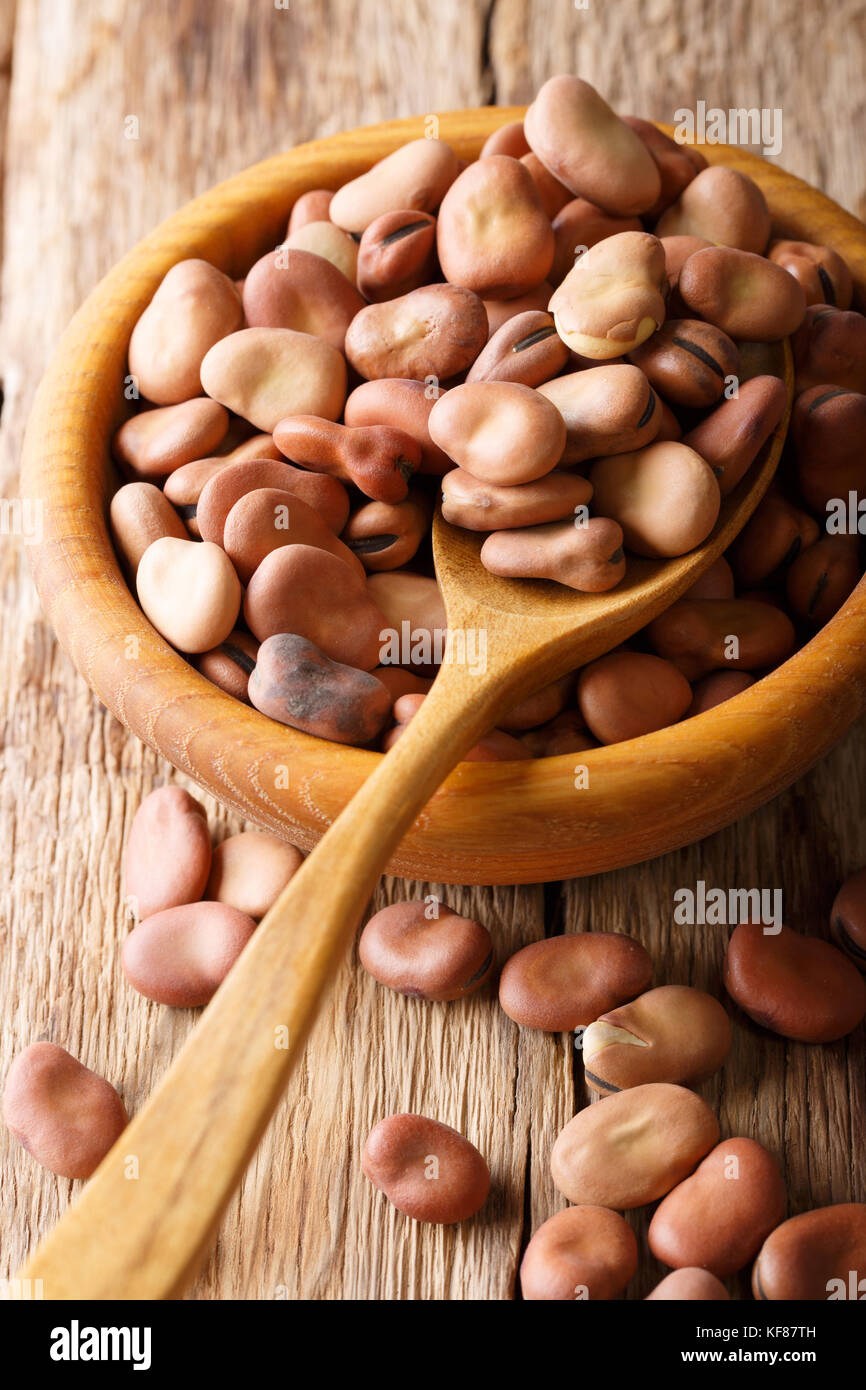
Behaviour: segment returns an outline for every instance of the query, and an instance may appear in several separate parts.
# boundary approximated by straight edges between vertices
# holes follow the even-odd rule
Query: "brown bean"
[[[520,742],[504,730],[496,728],[489,731],[463,755],[462,761],[472,761],[493,762],[526,760],[532,756]],[[398,723],[386,735],[382,749],[387,752],[397,742],[423,703],[426,695],[419,693],[407,693],[398,697],[394,702],[393,714]]]
[[[459,1132],[439,1122],[418,1114],[397,1114],[380,1121],[371,1132],[364,1146],[361,1161],[363,1172],[400,1212],[416,1220],[436,1224],[453,1224],[472,1217],[486,1201],[490,1188],[490,1174],[487,1164],[476,1148]]]
[[[747,672],[731,671],[710,672],[694,684],[692,702],[685,717],[690,718],[714,708],[739,694],[754,684],[755,678]]]
[[[768,258],[785,269],[796,278],[804,292],[807,304],[828,304],[843,310],[850,308],[853,292],[853,281],[850,270],[842,257],[828,247],[800,241],[782,239],[772,241],[767,250]]]
[[[441,476],[453,467],[453,461],[431,441],[428,425],[429,415],[439,396],[438,390],[429,391],[422,381],[384,378],[379,380],[363,382],[351,392],[346,402],[344,420],[347,427],[387,425],[403,430],[414,438],[421,447],[421,473]]]
[[[819,514],[829,510],[828,504],[838,498],[845,515],[850,492],[866,497],[866,395],[846,388],[826,385],[814,387],[797,396],[791,420],[791,433],[797,465],[797,483],[806,505]]]
[[[593,516],[584,525],[565,521],[492,532],[484,542],[480,554],[481,563],[492,573],[505,577],[550,579],[582,592],[604,592],[616,586],[625,574],[626,564],[623,548],[623,532],[618,523],[605,516]]]
[[[330,659],[367,672],[380,662],[381,629],[386,628],[386,619],[367,590],[362,567],[349,563],[325,551],[306,544],[293,544],[276,549],[264,558],[249,582],[244,603],[244,616],[250,629],[260,642],[276,635],[290,633],[309,639]]]
[[[235,963],[254,931],[256,925],[252,918],[223,903],[205,901],[167,909],[146,918],[136,925],[123,944],[121,959],[125,975],[136,990],[152,1001],[176,1007],[197,1007],[208,1003]]]
[[[866,971],[866,867],[847,878],[837,894],[832,907],[830,917],[831,934],[836,944],[862,971]]]
[[[520,735],[521,742],[527,747],[534,757],[552,757],[585,751],[598,746],[597,741],[586,731],[582,715],[577,710],[567,710],[546,724]]]
[[[581,1205],[558,1212],[535,1231],[528,1245],[520,1267],[521,1294],[525,1301],[556,1300],[610,1300],[620,1294],[636,1271],[638,1259],[637,1240],[632,1230],[619,1214],[601,1206]]]
[[[484,158],[494,154],[508,155],[518,159],[529,152],[529,146],[526,139],[522,121],[513,121],[505,124],[493,132],[486,140],[480,151],[479,158]]]
[[[221,644],[209,651],[192,657],[192,664],[200,673],[225,692],[249,705],[248,682],[256,661],[258,643],[246,632],[235,628]]]
[[[647,988],[652,974],[652,962],[642,945],[628,936],[616,933],[585,932],[548,938],[530,944],[512,955],[502,970],[499,988],[500,1004],[509,1017],[522,1026],[550,1032],[568,1031],[587,1026],[603,1012],[634,997]]]
[[[331,659],[303,636],[280,633],[267,639],[259,649],[257,663],[249,682],[249,699],[257,709],[281,723],[338,743],[357,745],[369,743],[379,734],[390,713],[391,697],[384,685],[366,672]]]
[[[729,1294],[720,1280],[706,1270],[698,1268],[683,1268],[674,1271],[665,1277],[646,1297],[646,1301],[682,1301],[686,1300],[721,1301],[729,1300]]]
[[[655,436],[655,442],[681,442],[683,435],[683,430],[673,410],[662,399],[658,398],[660,410],[660,423],[658,431]]]
[[[826,535],[798,557],[789,568],[786,580],[786,594],[789,607],[795,616],[815,627],[822,626],[832,618],[856,587],[861,577],[858,537],[845,535]]]
[[[228,458],[215,457],[198,460],[183,465],[165,480],[164,495],[171,503],[184,525],[184,538],[190,535],[197,539],[201,538],[197,515],[198,500],[207,482],[220,471],[231,466]]]
[[[137,477],[146,480],[161,479],[184,464],[209,454],[219,445],[227,430],[229,419],[227,411],[216,401],[198,398],[179,404],[142,411],[125,422],[114,435],[112,447],[115,458]]]
[[[130,575],[134,579],[138,564],[145,551],[154,540],[167,536],[183,539],[187,538],[186,528],[178,514],[159,488],[150,483],[134,482],[122,486],[112,498],[110,506],[110,527],[113,542]]]
[[[570,673],[524,698],[506,712],[500,719],[500,727],[506,731],[519,733],[547,723],[561,713],[573,687],[573,675]]]
[[[500,486],[480,481],[464,469],[455,468],[442,479],[442,515],[448,522],[471,530],[484,531],[520,528],[573,517],[577,508],[588,505],[593,489],[586,479],[564,471],[555,471],[535,481],[514,486]]]
[[[681,439],[683,443],[697,452],[710,466],[717,478],[722,497],[727,496],[742,478],[785,413],[787,397],[784,383],[773,375],[759,375],[741,383],[737,395],[724,400]]]
[[[393,299],[432,281],[435,262],[436,219],[428,214],[411,211],[394,211],[385,214],[370,224],[362,235],[358,253],[357,276],[359,289],[367,300],[374,302]]]
[[[414,556],[430,524],[430,506],[427,498],[421,493],[409,496],[399,503],[391,504],[375,501],[368,502],[353,513],[342,533],[342,540],[358,558],[367,572],[389,571],[405,566]]]
[[[850,960],[827,941],[799,934],[784,926],[770,935],[760,923],[738,924],[730,938],[724,965],[724,986],[736,1003],[759,1025],[794,1040],[817,1043],[834,1041],[850,1033],[866,1016],[866,983]]]
[[[702,170],[684,189],[677,201],[663,214],[656,227],[658,237],[681,235],[698,236],[710,242],[759,254],[764,252],[770,237],[771,219],[763,193],[752,179],[732,168],[716,165]]]
[[[308,221],[287,235],[285,246],[290,250],[298,250],[317,255],[328,261],[343,274],[352,286],[357,286],[359,251],[358,243],[347,233],[329,221]]]
[[[459,165],[457,156],[446,143],[437,139],[422,138],[408,142],[375,164],[370,170],[345,184],[334,195],[329,206],[329,219],[348,232],[361,233],[378,217],[388,212],[404,209],[434,213],[446,191],[458,175]]]
[[[529,311],[546,311],[554,288],[547,279],[520,296],[510,299],[487,299],[483,301],[488,321],[488,336],[492,337],[504,323],[518,314]]]
[[[519,383],[506,381],[476,381],[459,385],[440,396],[429,417],[430,436],[457,464],[482,481],[502,486],[531,482],[550,472],[562,456],[566,439],[566,426],[558,409],[540,393]]]
[[[574,266],[576,257],[606,238],[624,231],[640,232],[644,230],[641,220],[636,217],[616,217],[584,198],[574,198],[563,206],[555,215],[552,222],[555,246],[554,257],[550,278],[554,285],[559,285]]]
[[[641,369],[626,363],[609,363],[564,375],[541,385],[538,392],[555,405],[565,420],[567,435],[561,464],[570,465],[603,455],[622,453],[648,445],[657,435],[661,420],[660,403]]]
[[[525,133],[531,148],[551,172],[577,196],[585,197],[609,212],[625,216],[642,213],[654,205],[660,194],[661,181],[656,162],[641,138],[615,114],[594,88],[577,77],[561,75],[549,79],[539,91],[524,120]]]
[[[807,513],[794,506],[779,490],[771,489],[761,501],[729,551],[731,563],[739,589],[751,588],[759,585],[780,567],[792,564],[800,553],[815,544],[820,534],[817,522]]]
[[[642,1206],[665,1195],[688,1175],[719,1140],[719,1123],[707,1104],[689,1089],[665,1083],[648,1083],[617,1093],[579,1112],[562,1130],[554,1145],[551,1157],[551,1173],[555,1187],[572,1203],[597,1203],[620,1211]]]
[[[166,909],[191,903],[200,899],[207,883],[211,862],[211,844],[204,807],[182,788],[175,786],[164,786],[150,793],[141,803],[133,819],[125,852],[125,896],[131,903],[136,918],[149,917]]]
[[[405,995],[441,1002],[463,998],[476,991],[489,976],[493,963],[493,946],[489,931],[478,922],[460,915],[446,907],[437,905],[437,915],[431,916],[427,901],[411,901],[392,904],[372,916],[362,931],[358,944],[359,962],[380,983]]]
[[[365,570],[357,556],[334,534],[320,517],[298,497],[278,489],[259,489],[247,493],[236,502],[229,513],[224,528],[223,546],[242,582],[248,584],[255,571],[267,555],[285,545],[302,544],[316,547],[336,556],[360,573]]]
[[[735,588],[733,572],[730,565],[724,556],[719,556],[683,595],[685,599],[733,599],[735,595]]]
[[[240,328],[243,322],[243,310],[240,297],[232,281],[216,267],[201,259],[186,259],[175,264],[165,275],[152,299],[133,329],[128,348],[129,371],[143,396],[161,406],[180,404],[201,394],[200,367],[205,354],[217,341]]]
[[[578,705],[589,729],[601,743],[610,744],[638,737],[677,722],[687,711],[693,695],[688,682],[675,666],[652,655],[624,650],[610,653],[584,667],[578,680]]]
[[[782,1223],[768,1236],[759,1253],[752,1272],[752,1291],[757,1300],[816,1301],[861,1298],[866,1268],[866,1204],[848,1203],[817,1208],[800,1214]]]
[[[341,352],[320,337],[286,328],[250,327],[224,338],[209,351],[202,364],[202,384],[208,394],[251,422],[259,430],[271,433],[278,422],[288,414],[313,414],[332,420],[340,416],[346,396],[346,364]],[[210,448],[198,448],[197,458],[210,452]]]
[[[676,1268],[701,1266],[722,1279],[734,1274],[754,1258],[768,1234],[785,1218],[786,1189],[776,1160],[762,1145],[749,1138],[725,1138],[701,1162],[693,1174],[668,1193],[655,1212],[648,1230],[649,1247],[657,1259]]]
[[[766,602],[744,598],[734,600],[686,599],[678,601],[651,623],[646,630],[653,651],[677,666],[691,682],[714,670],[737,669],[752,672],[778,665],[793,653],[796,645],[795,631],[788,615]]]
[[[407,496],[409,480],[421,464],[421,448],[417,441],[405,431],[384,425],[366,426],[353,428],[309,415],[297,414],[279,421],[274,430],[274,440],[285,455],[305,467],[355,485],[367,496],[379,501],[393,503],[402,501]]]
[[[466,382],[493,381],[517,382],[529,387],[538,386],[554,377],[565,364],[569,356],[568,350],[558,334],[552,316],[540,311],[526,311],[506,321],[490,339],[467,373]]]
[[[718,401],[730,379],[735,377],[739,367],[739,355],[736,345],[725,333],[710,324],[692,319],[668,319],[648,341],[629,355],[629,360],[643,371],[650,383],[670,404],[701,408],[709,406]]]
[[[7,1075],[3,1096],[3,1118],[13,1137],[39,1163],[63,1178],[87,1178],[92,1174],[127,1125],[128,1119],[124,1105],[116,1090],[103,1078],[86,1067],[63,1048],[48,1042],[33,1043],[16,1057]]]
[[[255,490],[276,488],[296,496],[315,511],[335,534],[343,529],[349,514],[349,500],[345,488],[337,479],[295,468],[283,461],[264,459],[231,464],[207,481],[200,494],[196,509],[196,519],[203,538],[222,545],[226,520],[233,507],[240,498]]]
[[[622,527],[626,546],[637,554],[652,557],[674,557],[691,551],[708,537],[714,528],[720,509],[719,486],[709,465],[693,450],[679,442],[662,442],[628,453],[599,458],[589,471],[589,478],[594,490],[594,508],[613,519]]]
[[[803,321],[792,340],[795,370],[795,392],[798,396],[812,388],[823,386],[825,390],[830,386],[866,394],[866,316],[853,311],[843,311],[827,305],[813,305],[808,308]]]
[[[520,161],[529,173],[535,186],[543,209],[547,217],[552,220],[562,207],[572,199],[572,192],[556,178],[533,152],[530,151],[520,157]]]
[[[347,332],[345,350],[350,363],[366,379],[409,377],[423,382],[432,375],[439,383],[466,369],[474,360],[488,339],[488,322],[482,301],[469,289],[453,284],[432,284],[380,304],[370,304],[355,316]]]
[[[240,610],[242,590],[237,574],[228,556],[214,543],[179,539],[167,536],[152,542],[141,558],[136,575],[136,592],[143,611],[157,631],[179,651],[187,653],[205,652],[220,644],[234,628]]]
[[[632,351],[653,334],[665,319],[664,289],[667,285],[664,250],[657,238],[644,232],[629,231],[616,234],[599,242],[579,258],[553,295],[548,306],[555,319],[558,332],[571,350],[593,360],[615,358]]]
[[[705,158],[697,149],[679,145],[650,122],[638,117],[625,115],[621,118],[643,141],[657,165],[661,183],[661,190],[655,202],[645,213],[647,220],[651,222],[658,218],[668,207],[678,199],[683,190],[707,164]]]
[[[763,343],[777,340],[794,333],[803,321],[806,310],[805,295],[797,280],[780,266],[758,254],[723,246],[712,246],[691,256],[682,268],[678,286],[679,294],[690,309],[734,338]]]
[[[686,986],[666,985],[645,992],[632,1001],[604,1013],[585,1030],[582,1041],[582,1055],[588,1087],[604,1095],[648,1082],[663,1081],[690,1085],[707,1078],[721,1067],[730,1050],[731,1028],[728,1016],[721,1004],[709,994]]]
[[[303,862],[304,856],[295,846],[270,833],[245,831],[228,837],[214,848],[206,893],[208,900],[222,903],[255,920],[264,917]]]
[[[290,235],[309,223],[329,219],[330,204],[333,198],[333,191],[328,189],[312,189],[300,195],[293,205],[287,228],[287,235]]]
[[[364,307],[364,299],[355,286],[328,260],[311,252],[282,246],[275,251],[269,251],[254,264],[246,277],[243,298],[245,319],[249,328],[289,329],[320,338],[342,352],[347,329],[354,315]]]
[[[441,204],[437,225],[437,250],[442,273],[453,285],[463,285],[485,299],[509,299],[523,294],[546,278],[553,262],[554,240],[549,214],[545,211],[537,186],[525,164],[508,156],[494,155],[470,164],[451,185]]]

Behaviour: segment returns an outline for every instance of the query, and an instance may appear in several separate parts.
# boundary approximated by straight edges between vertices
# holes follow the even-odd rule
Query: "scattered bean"
[[[86,1067],[59,1045],[37,1041],[16,1057],[7,1075],[3,1096],[3,1118],[13,1137],[39,1163],[63,1178],[87,1178],[92,1174],[127,1125],[128,1119],[124,1105],[116,1090],[103,1078]]]
[[[246,831],[229,836],[214,848],[206,893],[208,900],[222,903],[255,920],[264,917],[303,862],[303,856],[297,848],[271,833]]]
[[[132,905],[136,919],[149,917],[166,909],[199,901],[204,892],[211,866],[211,844],[204,807],[182,788],[175,786],[163,786],[144,797],[133,819],[125,852],[125,895]]]
[[[440,1224],[453,1224],[467,1219],[478,1211],[486,1200],[490,1189],[490,1174],[487,1164],[476,1148],[459,1132],[435,1120],[417,1114],[397,1114],[380,1121],[367,1138],[361,1160],[363,1172],[400,1212],[418,1221]]]
[[[634,997],[647,988],[652,974],[652,963],[645,949],[630,937],[617,933],[586,932],[548,938],[523,947],[507,961],[500,978],[499,999],[503,1010],[519,1025],[549,1032],[570,1031],[590,1024],[605,1011]]]
[[[828,942],[815,937],[802,936],[783,925],[777,934],[768,935],[759,923],[740,923],[730,938],[724,966],[724,986],[737,1004],[759,1025],[794,1040],[816,1043],[832,1042],[850,1033],[866,1016],[866,983],[848,958]]]
[[[493,947],[489,931],[479,923],[440,905],[437,917],[428,917],[428,903],[418,900],[392,904],[375,914],[367,923],[359,939],[358,951],[361,964],[378,982],[405,995],[441,1002],[464,998],[476,990],[488,979],[493,963]]]
[[[647,1296],[645,1301],[680,1301],[689,1300],[722,1301],[729,1300],[729,1294],[720,1280],[706,1270],[698,1268],[684,1268],[675,1270],[664,1278]]]
[[[753,1268],[751,1289],[757,1300],[816,1301],[851,1297],[851,1275],[861,1282],[866,1268],[866,1204],[848,1203],[817,1208],[793,1217],[776,1227],[763,1244]]]
[[[705,1079],[721,1067],[731,1046],[731,1028],[727,1013],[713,996],[687,986],[669,985],[647,991],[635,999],[603,1014],[584,1031],[582,1053],[587,1084],[602,1095],[652,1081],[692,1084]]]
[[[155,1002],[182,1008],[197,1007],[208,1003],[235,963],[254,931],[256,925],[252,918],[224,903],[205,901],[166,909],[142,920],[124,940],[121,957],[124,973],[137,991]]]
[[[581,1205],[558,1212],[535,1231],[523,1257],[520,1270],[521,1293],[525,1301],[556,1300],[610,1300],[620,1294],[636,1271],[638,1258],[637,1240],[632,1230],[619,1214],[601,1206]]]

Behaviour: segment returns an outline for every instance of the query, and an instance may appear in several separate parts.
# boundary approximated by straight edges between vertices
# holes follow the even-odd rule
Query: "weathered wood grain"
[[[586,10],[544,0],[359,1],[292,0],[286,11],[222,0],[156,0],[142,8],[121,1],[19,0],[0,9],[0,137],[7,53],[11,53],[11,89],[5,148],[0,377],[6,390],[0,437],[2,494],[14,493],[18,453],[29,401],[56,337],[87,292],[126,249],[185,200],[252,161],[311,136],[394,116],[496,101],[526,101],[546,75],[571,68],[598,84],[616,106],[664,121],[681,105],[781,106],[785,116],[781,163],[862,216],[866,213],[863,119],[864,4],[843,0],[831,12],[789,0],[758,5],[590,0]],[[550,1143],[575,1104],[570,1041],[519,1033],[485,996],[454,1009],[414,1005],[375,989],[350,961],[308,1047],[307,1059],[254,1162],[194,1297],[508,1298],[512,1293],[528,1173],[531,1228],[558,1207],[546,1169]],[[41,1036],[61,1042],[119,1085],[134,1110],[190,1029],[192,1014],[159,1009],[135,997],[119,976],[116,946],[125,929],[117,864],[129,822],[143,794],[174,773],[101,710],[54,641],[35,600],[19,538],[0,538],[2,726],[0,944],[0,1072],[19,1048]],[[560,890],[440,890],[448,904],[474,913],[494,927],[501,953],[558,926],[635,931],[665,964],[664,978],[715,987],[722,943],[715,928],[671,929],[672,891],[701,877],[723,885],[785,885],[794,924],[822,924],[842,874],[866,861],[866,760],[862,729],[775,804],[689,851]],[[753,1133],[785,1158],[793,1208],[865,1195],[854,1156],[863,1149],[862,1039],[813,1050],[766,1036],[738,1020],[732,1063],[706,1093],[718,1097],[724,1134]],[[490,1157],[498,1188],[482,1223],[458,1232],[420,1230],[397,1218],[359,1176],[357,1156],[369,1125],[390,1109],[417,1108],[464,1127]],[[77,1185],[50,1177],[13,1146],[0,1132],[1,1275],[14,1269],[30,1244],[53,1223]],[[378,903],[422,891],[420,885],[385,882]],[[239,824],[210,802],[211,825],[220,836]],[[139,117],[139,140],[123,138],[128,115]],[[654,1280],[649,1263],[635,1294]]]

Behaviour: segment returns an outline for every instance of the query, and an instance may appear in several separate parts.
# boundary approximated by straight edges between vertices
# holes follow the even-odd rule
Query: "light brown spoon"
[[[413,820],[469,748],[519,699],[622,642],[679,597],[730,544],[761,499],[775,471],[782,448],[794,386],[791,355],[785,343],[783,373],[788,391],[788,410],[775,435],[723,508],[715,530],[700,549],[666,562],[630,559],[625,580],[612,592],[587,596],[547,582],[505,580],[490,575],[477,560],[482,538],[435,519],[434,555],[449,622],[449,641],[471,629],[486,632],[487,668],[474,674],[468,665],[446,660],[420,712],[305,862],[266,917],[156,1091],[110,1151],[81,1196],[33,1255],[17,1278],[42,1281],[45,1299],[156,1299],[177,1297],[194,1274],[300,1055],[324,991],[346,951],[382,869]],[[131,1156],[137,1160],[137,1178],[129,1178]]]

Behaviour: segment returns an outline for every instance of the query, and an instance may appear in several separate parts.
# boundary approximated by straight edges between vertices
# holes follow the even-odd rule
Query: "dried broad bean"
[[[445,520],[470,530],[487,531],[528,527],[573,517],[578,507],[585,507],[591,499],[592,487],[585,478],[563,471],[554,471],[532,482],[508,486],[501,486],[480,480],[462,468],[453,468],[442,480],[442,514]]]
[[[128,1119],[121,1097],[109,1082],[83,1065],[63,1048],[48,1042],[33,1043],[16,1057],[7,1075],[3,1096],[3,1118],[13,1137],[38,1162],[55,1174],[68,1178],[87,1178],[92,1174],[127,1125]]]
[[[202,384],[207,394],[251,422],[259,430],[272,434],[275,425],[288,414],[314,414],[333,421],[342,411],[346,393],[346,365],[342,353],[330,343],[319,337],[287,328],[271,327],[248,327],[223,339],[206,354],[201,370]],[[200,457],[212,451],[210,447],[199,449],[196,456]]]
[[[554,238],[549,215],[545,210],[536,184],[525,164],[506,155],[493,155],[472,163],[459,175],[443,198],[437,222],[437,249],[440,266],[447,281],[470,289],[483,298],[508,299],[521,295],[546,278],[553,262]]]
[[[454,387],[439,398],[429,417],[430,436],[458,465],[483,481],[503,486],[531,482],[550,472],[562,456],[566,439],[566,425],[558,409],[540,393],[519,383],[504,381],[475,381]]]
[[[259,920],[266,914],[303,862],[303,854],[294,846],[271,833],[245,831],[228,837],[214,848],[206,893],[208,900],[225,904],[253,919]]]
[[[586,1029],[581,1043],[586,1082],[593,1090],[605,1094],[648,1082],[659,1081],[688,1084],[706,1079],[721,1067],[731,1047],[731,1025],[723,1006],[710,995],[687,986],[669,985],[647,991],[637,998],[602,1015]]]
[[[798,281],[780,266],[758,254],[723,246],[712,246],[691,256],[681,270],[678,285],[679,294],[689,308],[736,339],[763,343],[777,340],[794,333],[802,322],[806,311],[806,297]]]
[[[206,482],[200,493],[196,509],[196,519],[203,539],[222,545],[227,517],[236,503],[250,492],[262,489],[278,489],[299,498],[315,511],[336,535],[343,529],[349,514],[349,499],[345,488],[337,479],[293,467],[283,460],[262,459],[231,464]]]
[[[785,269],[797,280],[804,292],[808,304],[827,304],[846,311],[850,306],[853,293],[853,281],[850,270],[842,257],[828,247],[800,241],[779,239],[772,241],[767,250],[768,258]]]
[[[682,443],[695,450],[708,464],[718,480],[721,496],[726,497],[742,478],[785,413],[787,397],[784,383],[774,375],[760,375],[741,383],[737,395],[724,400],[691,430],[682,436]]]
[[[848,957],[825,940],[801,935],[784,926],[770,935],[760,923],[742,923],[736,927],[729,941],[724,968],[724,985],[731,997],[756,1023],[783,1036],[804,1042],[823,1043],[835,1041],[851,1032],[866,1016],[866,983]]]
[[[489,931],[478,922],[460,915],[440,904],[436,917],[429,916],[427,901],[393,903],[372,916],[362,931],[358,945],[359,960],[370,975],[380,983],[403,994],[439,1002],[456,1000],[472,994],[488,978],[493,964],[493,947]]]
[[[160,489],[151,483],[134,482],[122,486],[111,500],[109,516],[112,539],[133,579],[142,556],[152,542],[165,536],[187,539],[187,530],[174,508]]]
[[[707,1270],[700,1268],[683,1268],[675,1270],[664,1278],[647,1296],[645,1301],[683,1301],[688,1300],[719,1301],[729,1300],[729,1295],[725,1287],[718,1278]]]
[[[260,641],[288,632],[312,641],[327,657],[360,670],[369,671],[380,662],[381,629],[387,626],[385,616],[377,605],[365,582],[364,571],[353,555],[351,565],[335,555],[307,544],[292,544],[273,551],[263,559],[250,580],[244,602],[244,615],[249,628]],[[263,659],[261,647],[257,659]]]
[[[357,255],[357,277],[359,289],[369,302],[378,302],[400,296],[432,281],[435,261],[436,219],[428,214],[410,211],[394,211],[385,214],[370,224],[362,235]]]
[[[279,722],[334,742],[358,745],[369,743],[381,732],[391,710],[391,696],[383,684],[366,672],[330,659],[306,638],[293,634],[278,634],[264,641],[259,649],[257,663],[249,681],[249,699],[255,707]]]
[[[791,610],[797,617],[815,627],[822,626],[832,618],[858,584],[861,573],[858,537],[843,535],[825,535],[796,558],[789,568],[786,579],[786,598]]]
[[[274,440],[286,456],[310,469],[338,478],[342,482],[353,484],[374,500],[391,503],[402,501],[407,496],[409,480],[421,465],[421,448],[416,439],[403,430],[385,425],[350,427],[308,415],[296,414],[278,422],[274,430]]]
[[[409,142],[378,162],[368,171],[345,184],[332,196],[328,211],[329,219],[348,232],[361,234],[377,218],[390,211],[410,209],[414,211],[435,212],[446,191],[458,175],[459,163],[456,154],[446,143],[437,139],[422,138]]]
[[[157,631],[179,651],[187,653],[205,652],[220,644],[234,628],[240,609],[242,592],[240,582],[230,559],[220,547],[210,542],[163,537],[153,542],[141,558],[136,575],[136,586],[139,602],[145,614]]]
[[[616,1297],[624,1288],[636,1271],[638,1259],[637,1240],[632,1230],[619,1214],[601,1206],[581,1205],[558,1212],[535,1231],[528,1245],[520,1267],[521,1296],[527,1301],[554,1300],[608,1300]]]
[[[677,722],[688,710],[692,696],[690,684],[674,665],[653,655],[630,651],[614,651],[582,668],[578,683],[578,704],[582,715],[591,732],[601,743],[610,744],[644,735]]]
[[[499,999],[503,1010],[521,1026],[555,1032],[585,1027],[606,1010],[639,994],[648,986],[652,973],[652,963],[645,949],[634,939],[618,933],[587,932],[548,938],[523,947],[507,961],[500,978]]]
[[[832,907],[830,917],[830,929],[835,943],[862,971],[866,971],[866,867],[847,878],[837,894]]]
[[[709,465],[693,450],[679,442],[657,442],[638,450],[598,459],[589,471],[589,478],[594,490],[594,506],[606,516],[612,517],[622,528],[626,546],[638,554],[653,557],[675,557],[691,551],[709,536],[717,520],[721,502],[718,482]]]
[[[346,334],[345,351],[349,361],[359,374],[368,379],[403,377],[425,381],[429,376],[444,381],[469,367],[487,341],[488,321],[482,300],[468,288],[454,284],[430,284],[394,299],[366,306],[353,319]],[[297,409],[282,414],[302,413]]]
[[[202,259],[188,259],[179,262],[166,273],[151,301],[133,328],[128,350],[129,370],[144,397],[160,406],[179,404],[201,394],[200,367],[205,354],[217,341],[240,328],[244,317],[241,299],[232,281],[213,265]]]
[[[848,1203],[817,1208],[793,1217],[779,1225],[766,1239],[757,1257],[752,1274],[752,1291],[757,1300],[820,1301],[860,1297],[866,1270],[866,1204]]]
[[[285,545],[304,544],[329,552],[360,572],[365,569],[352,550],[338,539],[318,514],[298,497],[278,489],[259,489],[245,494],[236,502],[227,516],[224,529],[223,546],[242,582],[248,584],[257,568],[267,555]]]
[[[483,543],[480,554],[481,563],[492,573],[505,577],[550,579],[582,592],[604,592],[616,586],[625,574],[626,564],[623,548],[623,530],[616,521],[603,516],[594,516],[581,525],[565,521],[492,532]]]
[[[336,349],[342,351],[348,326],[365,302],[358,290],[332,263],[321,256],[308,251],[282,246],[275,251],[269,251],[254,264],[246,277],[243,295],[244,314],[248,328],[289,329],[322,339]]]
[[[435,1120],[417,1114],[397,1114],[380,1121],[370,1133],[364,1146],[361,1162],[364,1173],[398,1210],[416,1220],[438,1224],[451,1224],[465,1220],[474,1215],[486,1201],[490,1188],[490,1174],[487,1164],[477,1149],[459,1132]]]
[[[701,408],[715,404],[721,396],[727,383],[736,376],[739,366],[739,355],[736,345],[727,334],[711,324],[692,319],[668,319],[648,341],[629,355],[629,360],[643,371],[652,386],[672,405]]]
[[[341,538],[353,554],[357,556],[367,572],[390,571],[406,565],[415,555],[428,529],[430,518],[430,507],[426,497],[418,492],[397,503],[371,501],[362,506],[350,516]]]
[[[645,232],[628,231],[613,235],[598,243],[582,255],[554,293],[548,306],[555,319],[557,330],[569,348],[582,356],[596,360],[613,358],[632,351],[653,334],[665,320],[664,290],[667,285],[664,250],[657,238]]]
[[[125,854],[125,894],[133,909],[136,918],[148,917],[165,909],[194,902],[201,898],[207,883],[211,862],[211,844],[204,807],[182,788],[175,786],[164,786],[150,793],[141,803],[132,821]]]
[[[258,643],[246,632],[236,629],[220,644],[210,651],[192,656],[192,664],[206,678],[225,692],[248,704],[248,682],[255,665],[258,648]]]
[[[573,372],[542,384],[538,392],[558,408],[566,424],[566,443],[561,462],[565,466],[603,455],[617,454],[647,446],[658,434],[661,421],[660,402],[641,369],[627,363],[613,363]]]
[[[467,383],[479,381],[500,381],[521,383],[528,387],[536,387],[553,378],[565,364],[569,356],[568,350],[558,334],[552,317],[545,312],[529,310],[516,315],[505,322],[490,338],[487,344],[470,368],[466,378]]]
[[[174,405],[145,410],[132,416],[115,433],[112,443],[115,458],[137,477],[144,480],[161,479],[184,464],[212,453],[224,438],[229,424],[229,416],[224,406],[213,400],[198,398]]]
[[[709,242],[762,255],[770,238],[771,220],[763,192],[751,178],[731,168],[715,165],[702,170],[685,188],[675,203],[664,212],[656,227],[656,234],[660,237],[683,235],[697,236]]]
[[[657,654],[674,663],[691,682],[714,670],[737,669],[752,672],[776,666],[792,653],[796,644],[795,630],[788,616],[768,602],[739,597],[733,600],[685,599],[678,601],[651,623],[646,630],[652,647]]]
[[[252,918],[223,903],[204,901],[166,909],[139,922],[124,941],[121,956],[124,972],[135,989],[152,1001],[177,1007],[197,1007],[208,1003],[235,963],[254,931],[256,925]]]

